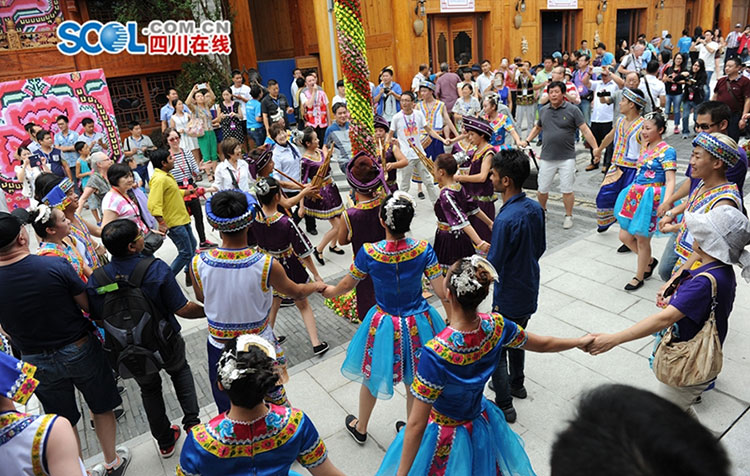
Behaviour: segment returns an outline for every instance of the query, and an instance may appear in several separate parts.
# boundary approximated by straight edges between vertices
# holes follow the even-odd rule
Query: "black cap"
[[[15,209],[12,213],[0,212],[0,248],[4,247],[11,243],[19,234],[23,225],[29,222],[29,213],[24,209]]]

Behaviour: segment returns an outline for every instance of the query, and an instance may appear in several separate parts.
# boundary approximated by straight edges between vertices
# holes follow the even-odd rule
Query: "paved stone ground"
[[[595,197],[603,175],[599,171],[585,172],[584,168],[589,162],[588,152],[578,145],[575,217],[575,226],[569,230],[562,230],[563,209],[559,194],[551,193],[548,207],[547,246],[547,255],[589,235],[596,225]],[[213,402],[207,375],[206,340],[207,332],[203,320],[181,321],[188,351],[188,359],[195,378],[200,407],[204,409],[204,422],[211,412],[206,410]],[[276,333],[288,336],[284,347],[291,369],[294,365],[297,372],[313,366],[322,359],[313,357],[312,349],[301,319],[295,307],[281,309],[277,322]],[[308,298],[315,314],[320,338],[331,345],[330,358],[336,353],[342,352],[356,330],[356,326],[337,316],[324,305],[322,297],[315,295]],[[123,442],[148,433],[148,425],[142,407],[138,388],[134,381],[124,381],[127,390],[123,395],[123,406],[127,412],[118,423],[117,442]],[[412,228],[413,237],[432,240],[435,228],[435,220],[429,200],[418,201],[417,213]],[[326,282],[335,283],[344,275],[351,259],[350,254],[339,256],[326,256],[327,266],[317,268]],[[669,136],[666,141],[676,148],[679,166],[678,184],[682,179],[692,148],[690,141],[681,139],[677,136]],[[79,423],[78,427],[85,459],[101,452],[94,433],[87,425]],[[181,414],[169,377],[163,373],[164,389],[169,418],[178,422]],[[170,262],[176,252],[169,241],[159,252],[161,258]],[[349,191],[348,185],[337,169],[335,177],[342,194]],[[323,222],[319,222],[319,235],[310,238],[316,244],[329,226]],[[209,238],[219,243],[218,234],[209,231]],[[332,368],[331,378],[338,379],[338,370]],[[193,297],[192,291],[186,287],[186,293]],[[416,188],[412,186],[411,193],[416,195]],[[529,195],[534,198],[535,193],[531,191]]]

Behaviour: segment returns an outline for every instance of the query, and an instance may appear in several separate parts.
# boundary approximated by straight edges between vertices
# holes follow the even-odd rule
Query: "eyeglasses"
[[[712,127],[718,124],[716,123],[707,124],[705,123],[696,123],[696,128],[702,130],[708,130]]]
[[[136,237],[131,243],[133,244],[137,243],[140,239],[146,238],[145,237],[143,233],[139,231],[138,235]]]

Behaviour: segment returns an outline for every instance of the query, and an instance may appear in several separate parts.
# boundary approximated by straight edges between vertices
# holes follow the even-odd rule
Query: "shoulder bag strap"
[[[650,89],[649,82],[645,76],[643,80],[646,86],[646,88],[648,92],[649,99],[651,103],[653,112],[656,112],[657,107],[655,103]]]
[[[703,276],[708,278],[711,283],[712,291],[712,297],[710,313],[709,320],[715,319],[715,310],[718,304],[717,295],[717,283],[715,278],[712,274],[708,273],[709,270],[720,268],[717,266],[703,272],[697,275],[696,277]]]

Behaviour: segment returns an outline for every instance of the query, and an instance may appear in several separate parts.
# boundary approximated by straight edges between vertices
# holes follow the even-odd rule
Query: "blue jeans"
[[[672,233],[664,249],[658,268],[658,273],[661,279],[666,282],[671,278],[674,267],[678,259],[678,256],[675,250],[676,237],[677,233]]]
[[[143,186],[144,188],[148,186],[149,181],[148,168],[148,163],[147,163],[137,166],[135,170],[144,182]]]
[[[674,121],[675,127],[678,127],[680,123],[681,113],[680,109],[682,101],[682,93],[677,95],[667,95],[666,98],[665,113],[668,117],[672,111],[674,115]]]
[[[248,129],[248,135],[254,142],[256,147],[263,145],[266,136],[266,132],[264,127],[260,127],[253,129]]]
[[[34,377],[40,382],[35,392],[42,404],[45,413],[53,413],[66,417],[74,427],[81,416],[78,408],[75,389],[80,391],[90,410],[95,414],[107,413],[121,404],[122,400],[117,390],[113,373],[100,343],[94,335],[89,333],[85,338],[56,350],[34,353],[22,354],[22,360],[38,367]]]
[[[689,117],[690,113],[694,111],[700,103],[693,101],[685,100],[682,105],[682,134],[687,136],[690,132],[689,125]],[[694,114],[694,122],[697,118],[697,115]]]
[[[178,255],[171,264],[170,267],[175,277],[183,268],[188,274],[190,263],[198,244],[189,223],[185,225],[177,226],[168,229],[167,234],[175,245],[178,251]]]
[[[714,71],[706,71],[707,78],[704,87],[705,94],[704,97],[708,99],[711,97],[711,92],[710,85],[711,81]]]
[[[520,388],[524,386],[524,373],[525,351],[521,349],[515,349],[503,348],[500,353],[499,359],[499,363],[491,377],[495,393],[495,402],[500,409],[511,407],[512,403],[511,388],[516,389]],[[510,318],[506,316],[505,318],[511,320],[518,325],[525,329],[529,321],[531,316],[527,316],[518,318]]]

